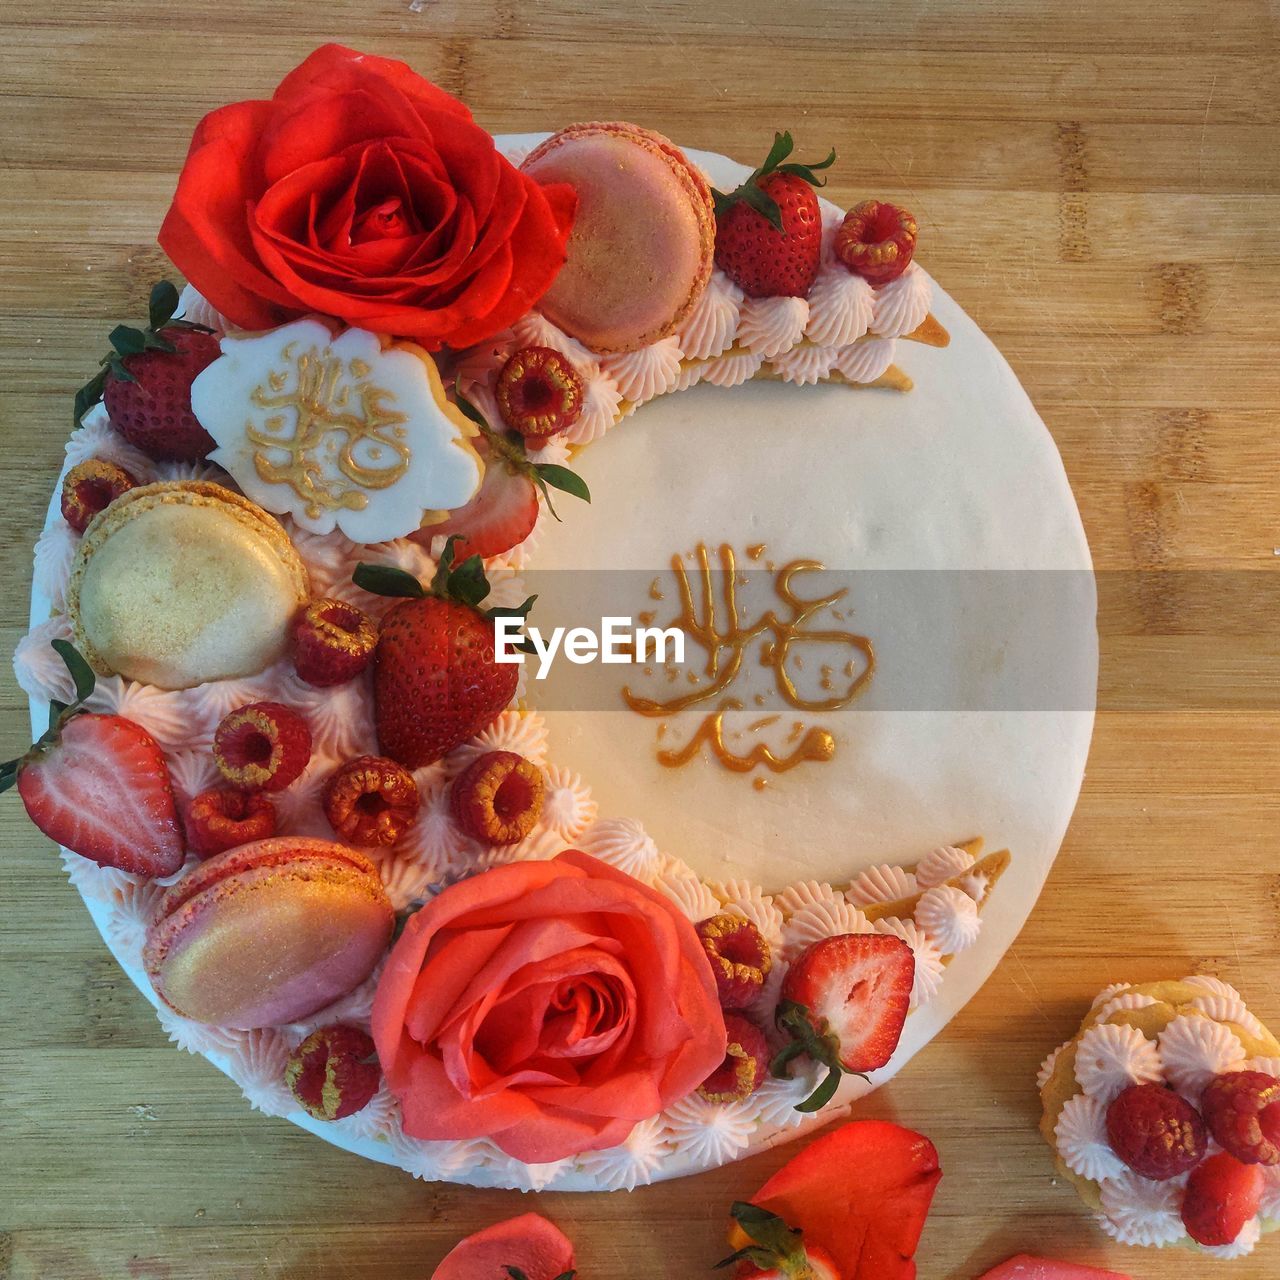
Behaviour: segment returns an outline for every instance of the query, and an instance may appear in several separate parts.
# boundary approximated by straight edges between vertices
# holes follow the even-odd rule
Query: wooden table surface
[[[1104,578],[1101,711],[1082,802],[1048,887],[1023,934],[978,999],[859,1114],[899,1118],[934,1138],[946,1173],[919,1251],[921,1280],[967,1280],[1012,1252],[1034,1249],[1160,1278],[1218,1274],[1206,1259],[1110,1246],[1054,1172],[1036,1134],[1035,1069],[1105,983],[1210,971],[1240,985],[1261,1017],[1280,1026],[1280,709],[1275,612],[1255,608],[1280,571],[1280,368],[1274,334],[1280,296],[1277,11],[1264,0],[952,0],[674,0],[520,4],[510,0],[370,0],[61,0],[3,7],[0,177],[0,647],[9,652],[25,628],[31,544],[60,461],[74,389],[89,375],[111,325],[143,313],[147,286],[165,267],[154,240],[195,122],[231,98],[264,96],[284,72],[325,39],[401,57],[461,97],[492,131],[552,128],[581,118],[627,118],[745,160],[762,154],[775,126],[793,128],[804,153],[841,152],[829,191],[842,204],[871,193],[906,202],[921,218],[924,261],[1007,353],[1062,449],[1100,570],[1145,572]],[[230,1080],[168,1045],[149,1008],[114,965],[48,847],[9,798],[0,813],[0,1278],[422,1278],[460,1235],[531,1207],[553,1216],[575,1239],[586,1280],[701,1275],[722,1253],[722,1211],[782,1163],[784,1152],[633,1194],[528,1197],[414,1182],[249,1111]],[[6,666],[0,682],[6,743],[26,741],[25,703]],[[1280,1272],[1280,1238],[1226,1272],[1242,1280]]]

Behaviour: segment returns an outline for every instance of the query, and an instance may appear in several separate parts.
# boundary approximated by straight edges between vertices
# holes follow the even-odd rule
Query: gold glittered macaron
[[[290,622],[309,594],[306,569],[282,526],[260,507],[221,485],[198,481],[156,483],[128,491],[97,515],[87,528],[72,567],[67,602],[77,645],[98,673],[119,675],[166,689],[187,688],[207,681],[255,674],[285,654]]]

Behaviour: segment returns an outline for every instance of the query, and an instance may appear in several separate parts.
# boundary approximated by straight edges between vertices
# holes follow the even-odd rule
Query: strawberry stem
[[[0,764],[0,794],[14,785],[23,767],[56,742],[64,725],[83,710],[85,702],[92,694],[96,685],[96,676],[89,664],[70,642],[63,639],[51,640],[51,646],[63,661],[72,677],[75,691],[75,698],[69,705],[51,698],[48,726],[38,740],[21,756]]]
[[[729,194],[713,188],[712,195],[716,217],[720,218],[738,203],[744,203],[763,216],[779,234],[783,231],[780,208],[775,200],[760,187],[760,180],[774,173],[790,174],[817,188],[825,186],[825,179],[816,176],[817,172],[828,168],[835,163],[836,153],[833,147],[824,160],[810,164],[786,161],[794,147],[792,135],[787,132],[775,132],[774,141],[763,164],[751,173],[747,179]]]

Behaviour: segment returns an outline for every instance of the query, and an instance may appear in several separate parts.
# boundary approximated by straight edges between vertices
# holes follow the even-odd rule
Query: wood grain
[[[1201,570],[1231,582],[1231,606],[1215,609],[1183,584],[1104,592],[1102,711],[1080,809],[1045,894],[1018,943],[962,1017],[859,1113],[900,1118],[935,1138],[946,1173],[920,1252],[921,1280],[967,1280],[1011,1252],[1033,1248],[1154,1278],[1208,1275],[1215,1267],[1197,1258],[1109,1246],[1053,1171],[1035,1131],[1034,1069],[1103,984],[1208,970],[1242,985],[1261,1017],[1280,1024],[1280,709],[1276,623],[1250,615],[1245,575],[1280,572],[1280,368],[1273,335],[1280,295],[1280,105],[1275,10],[1264,0],[1170,0],[1156,9],[1116,0],[789,0],[516,3],[512,0],[430,0],[415,14],[400,0],[190,0],[180,7],[143,0],[64,0],[3,10],[5,72],[0,90],[0,545],[0,647],[8,651],[25,629],[30,547],[58,467],[74,388],[88,376],[110,325],[136,314],[163,261],[153,241],[195,120],[214,104],[266,93],[287,68],[326,38],[405,58],[467,101],[494,131],[545,128],[589,117],[634,118],[684,141],[751,159],[778,126],[794,128],[805,150],[841,149],[830,194],[845,203],[868,193],[904,200],[922,218],[926,263],[1005,350],[1060,443],[1100,568],[1114,573]],[[459,1235],[533,1206],[553,1216],[577,1241],[584,1276],[701,1275],[722,1252],[722,1211],[782,1163],[783,1152],[634,1195],[529,1197],[416,1183],[249,1112],[229,1080],[167,1045],[149,1009],[115,968],[52,856],[9,800],[0,812],[6,856],[0,871],[0,1278],[36,1278],[424,1277]],[[7,742],[25,734],[25,702],[6,668],[0,686]],[[1280,1240],[1229,1270],[1239,1280],[1276,1274]]]

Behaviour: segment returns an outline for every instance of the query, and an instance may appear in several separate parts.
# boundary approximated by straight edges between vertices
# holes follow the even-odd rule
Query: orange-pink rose
[[[373,1009],[373,1035],[389,1086],[401,1103],[406,1134],[437,1140],[489,1137],[506,1153],[528,1163],[546,1162],[621,1143],[635,1125],[696,1088],[724,1059],[726,1032],[711,971],[692,925],[667,898],[594,858],[570,849],[553,860],[502,866],[449,887],[409,920],[382,973]]]

